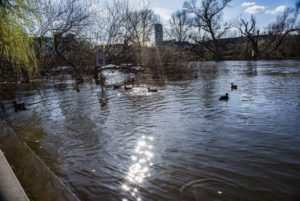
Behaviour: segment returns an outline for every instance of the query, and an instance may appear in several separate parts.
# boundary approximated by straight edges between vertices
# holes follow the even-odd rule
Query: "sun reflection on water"
[[[154,138],[151,136],[142,136],[140,140],[138,141],[133,153],[131,157],[132,163],[128,170],[125,180],[122,185],[121,187],[123,192],[125,192],[130,198],[130,200],[141,201],[142,201],[138,187],[145,181],[145,179],[150,177],[151,176],[150,169],[153,165],[153,159],[154,155],[153,150],[153,145]],[[129,201],[129,199],[123,197],[122,201]]]

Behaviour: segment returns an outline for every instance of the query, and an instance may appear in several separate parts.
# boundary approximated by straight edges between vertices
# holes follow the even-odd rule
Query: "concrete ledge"
[[[29,199],[26,194],[10,166],[5,157],[2,151],[0,149],[0,196],[1,200],[6,201],[29,201]]]
[[[14,171],[16,176],[22,185],[26,193],[30,200],[35,201],[80,201],[77,197],[68,186],[63,183],[61,179],[56,176],[47,166],[31,149],[26,143],[21,140],[10,126],[4,121],[0,121],[0,148],[5,154],[5,156],[11,167]],[[0,193],[0,201],[20,201],[17,199],[13,199],[5,200]],[[2,184],[2,177],[0,174],[0,184]],[[28,199],[23,200],[28,201]]]

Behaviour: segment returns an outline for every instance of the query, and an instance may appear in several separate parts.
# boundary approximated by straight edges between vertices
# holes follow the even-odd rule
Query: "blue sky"
[[[224,12],[224,20],[233,22],[236,21],[239,17],[244,16],[249,16],[252,14],[256,16],[258,21],[259,26],[263,27],[275,20],[277,15],[281,13],[286,7],[290,6],[294,6],[296,0],[233,0],[228,7]],[[163,21],[167,21],[172,12],[176,11],[176,10],[181,8],[185,0],[151,0],[150,3],[151,6],[157,14],[160,14]]]

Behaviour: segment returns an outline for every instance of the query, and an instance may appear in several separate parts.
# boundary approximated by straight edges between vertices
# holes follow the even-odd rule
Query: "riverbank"
[[[22,141],[8,124],[5,120],[0,120],[0,126],[2,129],[0,133],[0,149],[4,152],[7,159],[24,189],[31,201],[80,201],[76,196],[47,166],[31,149],[27,144]],[[2,178],[0,176],[0,183],[2,183]]]
[[[29,199],[24,191],[24,190],[19,182],[10,166],[5,157],[4,153],[0,150],[0,200],[3,201],[12,201],[10,200],[17,201],[29,201]]]

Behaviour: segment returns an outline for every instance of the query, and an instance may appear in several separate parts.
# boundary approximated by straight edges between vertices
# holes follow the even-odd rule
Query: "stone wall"
[[[75,194],[66,186],[26,144],[21,140],[14,131],[8,124],[6,121],[0,120],[0,148],[4,153],[7,159],[28,196],[32,201],[79,201]],[[0,180],[1,183],[1,177]]]

